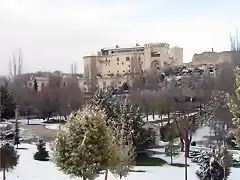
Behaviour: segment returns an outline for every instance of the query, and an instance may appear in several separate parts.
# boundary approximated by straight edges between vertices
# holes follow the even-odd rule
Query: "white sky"
[[[66,72],[70,70],[70,64],[76,62],[78,66],[78,71],[83,71],[83,62],[82,57],[94,53],[104,47],[109,47],[117,45],[121,46],[126,45],[131,46],[137,43],[143,44],[151,42],[159,42],[164,41],[170,43],[170,46],[179,46],[184,48],[184,62],[190,62],[194,53],[200,53],[204,51],[211,51],[211,47],[216,51],[229,50],[229,37],[230,33],[235,33],[235,29],[240,26],[240,14],[239,10],[240,4],[237,0],[204,0],[200,1],[194,0],[184,0],[180,1],[174,0],[123,0],[119,1],[107,0],[10,0],[0,0],[0,75],[8,75],[8,61],[13,52],[17,52],[18,48],[21,48],[24,55],[24,72],[37,71],[37,70],[48,71],[61,70]]]

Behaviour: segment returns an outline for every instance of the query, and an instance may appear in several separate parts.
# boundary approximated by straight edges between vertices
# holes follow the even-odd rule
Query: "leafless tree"
[[[14,52],[10,60],[9,61],[9,73],[11,78],[13,79],[22,74],[23,57],[23,56],[21,50],[19,49],[17,56]]]
[[[72,63],[71,66],[71,75],[73,76],[77,74],[77,64],[76,63]]]
[[[240,41],[238,36],[238,32],[236,29],[236,33],[233,37],[233,35],[230,35],[230,39],[231,51],[240,51]]]

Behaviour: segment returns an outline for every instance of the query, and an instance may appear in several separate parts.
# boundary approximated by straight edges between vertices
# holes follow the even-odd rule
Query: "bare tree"
[[[233,37],[233,35],[230,35],[230,39],[231,51],[240,51],[240,41],[238,36],[238,32],[236,28],[236,33]]]
[[[21,50],[19,49],[17,56],[14,52],[10,60],[9,61],[9,69],[10,77],[13,79],[22,74],[23,57],[23,56]]]
[[[77,74],[77,64],[76,63],[72,63],[71,66],[71,75],[73,76]]]

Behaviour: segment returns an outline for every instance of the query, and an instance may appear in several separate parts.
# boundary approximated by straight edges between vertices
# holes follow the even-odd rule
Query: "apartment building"
[[[183,48],[177,47],[177,46],[170,48],[170,45],[167,43],[150,43],[142,46],[138,45],[137,43],[135,47],[121,47],[117,46],[114,48],[104,48],[96,54],[98,55],[90,56],[84,56],[84,73],[86,77],[86,82],[88,91],[92,86],[102,87],[103,88],[108,87],[108,83],[115,87],[114,82],[118,82],[119,77],[122,77],[121,84],[125,82],[130,83],[130,74],[136,74],[143,73],[150,70],[155,70],[159,71],[163,68],[170,65],[179,65],[183,64]]]

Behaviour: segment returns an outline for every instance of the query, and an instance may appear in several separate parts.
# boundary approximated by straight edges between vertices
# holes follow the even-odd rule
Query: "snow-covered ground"
[[[45,121],[42,119],[30,119],[29,122],[29,124],[41,124]],[[20,123],[23,124],[28,124],[28,120],[26,119],[21,119],[17,121]],[[10,120],[7,121],[10,122],[15,123],[15,119],[12,119]]]
[[[11,172],[7,172],[7,180],[41,180],[45,179],[50,180],[69,180],[70,178],[69,176],[65,175],[61,172],[55,166],[51,161],[45,162],[37,161],[33,159],[33,155],[36,151],[36,146],[33,144],[21,144],[20,147],[23,148],[27,148],[27,150],[19,150],[20,160],[18,166]],[[147,172],[134,172],[130,173],[128,177],[122,179],[131,180],[159,179],[173,180],[184,179],[184,168],[174,167],[167,165],[161,167],[146,167],[144,166],[140,167],[136,167],[135,170],[143,170]],[[190,164],[189,160],[190,167],[188,167],[188,179],[193,180],[197,180],[195,173],[197,166],[196,164]],[[228,180],[238,180],[240,173],[240,169],[232,168],[232,172]],[[184,160],[182,155],[177,158],[173,158],[175,163],[183,163]],[[164,154],[155,155],[155,157],[159,157],[169,162],[170,158],[165,156]],[[109,180],[113,180],[120,179],[113,176],[114,175],[109,174]],[[102,175],[96,179],[100,180],[104,179],[104,175]],[[71,180],[76,180],[81,178],[74,178]],[[159,149],[160,153],[164,149]]]
[[[55,130],[59,130],[59,123],[43,123],[47,120],[39,119],[30,119],[29,121],[29,125],[33,124],[36,125],[42,125],[49,129]],[[20,123],[23,124],[28,124],[28,120],[26,119],[21,119],[17,121]],[[12,122],[10,123],[15,123],[15,120],[8,120],[9,122],[7,123]],[[63,127],[63,124],[60,124],[60,128]]]
[[[51,161],[45,162],[37,161],[33,159],[33,155],[36,151],[36,145],[32,144],[21,144],[19,148],[27,148],[27,150],[19,149],[20,159],[18,166],[11,172],[7,172],[7,180],[40,180],[44,179],[53,180],[68,180],[71,178],[67,175],[65,175],[61,172],[55,166]],[[134,170],[143,170],[147,172],[131,172],[127,178],[122,178],[127,180],[156,179],[165,179],[169,180],[184,179],[184,168],[176,167],[166,165],[162,167],[135,167]],[[203,137],[209,134],[209,127],[200,127],[193,136],[192,141],[201,141],[207,138]],[[195,173],[197,168],[197,165],[193,163],[192,164],[189,158],[187,162],[191,165],[188,168],[188,179],[197,180]],[[35,119],[30,120],[30,124],[43,124],[45,125],[46,128],[57,130],[59,129],[59,124],[44,124],[43,120]],[[154,156],[165,160],[170,163],[170,158],[165,156],[163,148],[156,148],[151,151],[160,152],[160,154],[155,154]],[[240,175],[240,169],[236,168],[231,169],[232,172],[228,180],[238,180]],[[20,133],[21,135],[29,138],[33,137],[32,131],[21,129]],[[182,153],[180,156],[173,159],[173,163],[184,163],[184,158]],[[191,150],[208,150],[210,149],[202,146],[198,146],[194,147],[191,147]],[[240,151],[232,151],[235,157],[240,157]],[[116,178],[111,174],[109,174],[109,180],[114,180],[120,178]],[[24,120],[19,120],[20,123],[27,124],[27,119],[22,119]],[[104,175],[102,175],[96,180],[104,179]],[[81,178],[74,178],[71,180],[76,180]],[[162,144],[168,144],[163,142],[162,142]],[[63,125],[60,126],[63,128]],[[178,140],[179,138],[175,139]],[[6,125],[1,126],[7,126]],[[48,148],[49,151],[49,145]]]
[[[144,121],[147,121],[147,118],[149,122],[152,121],[157,121],[161,120],[161,116],[160,116],[157,114],[153,115],[148,115],[148,118],[146,117],[143,118]],[[169,117],[167,116],[169,115],[165,114],[163,115],[162,116],[162,120],[165,120]],[[189,113],[188,116],[191,116],[196,114],[199,112],[192,112],[194,113]],[[170,114],[170,119],[172,116],[172,114]]]

